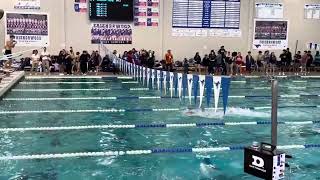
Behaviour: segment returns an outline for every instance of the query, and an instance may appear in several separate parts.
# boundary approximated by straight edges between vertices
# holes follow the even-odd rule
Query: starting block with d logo
[[[252,147],[249,147],[245,148],[244,153],[244,172],[263,179],[270,180],[275,180],[282,179],[284,178],[285,164],[285,153],[279,151],[275,151],[276,147],[270,144],[265,143],[261,143],[260,147],[256,148]]]

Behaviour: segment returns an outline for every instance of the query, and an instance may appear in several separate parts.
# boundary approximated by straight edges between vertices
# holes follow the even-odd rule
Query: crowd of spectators
[[[49,53],[46,48],[43,48],[41,53],[34,49],[31,58],[25,58],[22,62],[22,67],[26,69],[30,68],[31,73],[42,72],[48,73],[53,72],[58,72],[62,75],[80,74],[86,75],[88,72],[97,73],[100,71],[118,73],[119,69],[115,63],[115,58],[121,58],[125,61],[146,67],[166,70],[171,71],[180,70],[188,73],[192,70],[197,72],[206,74],[233,75],[251,74],[253,72],[258,72],[266,74],[273,74],[278,73],[283,76],[286,72],[291,72],[296,75],[300,74],[306,74],[316,67],[320,67],[320,54],[318,50],[314,56],[310,51],[306,51],[302,52],[298,51],[293,55],[289,48],[284,50],[278,57],[274,52],[266,51],[264,52],[260,51],[254,55],[249,51],[244,57],[240,52],[231,52],[226,50],[222,45],[218,51],[211,50],[209,54],[204,54],[202,58],[198,51],[193,58],[185,58],[183,61],[175,60],[171,50],[167,51],[162,60],[156,61],[155,52],[151,50],[137,50],[134,48],[119,55],[115,49],[112,54],[102,57],[98,51],[92,51],[90,55],[87,51],[79,52],[75,52],[71,46],[69,50],[62,49],[58,55],[54,56]]]
[[[115,51],[110,55],[106,55],[102,58],[99,51],[93,51],[90,55],[86,50],[81,53],[76,51],[76,54],[71,46],[69,50],[64,49],[60,51],[58,55],[50,55],[46,48],[42,48],[42,52],[38,52],[38,50],[34,50],[30,58],[23,58],[21,64],[21,68],[27,70],[30,68],[31,73],[43,72],[45,73],[58,72],[62,75],[65,74],[69,75],[76,74],[81,74],[86,75],[88,72],[97,73],[100,71],[118,73],[118,70],[112,62],[116,57],[117,52]]]

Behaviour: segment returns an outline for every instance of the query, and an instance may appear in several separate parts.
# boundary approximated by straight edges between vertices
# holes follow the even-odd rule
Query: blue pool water
[[[263,109],[250,110],[243,107],[271,107],[271,98],[265,97],[237,98],[229,98],[229,107],[224,117],[221,109],[216,114],[213,110],[193,110],[191,115],[186,108],[191,107],[188,99],[167,98],[159,99],[132,99],[128,97],[145,97],[170,96],[170,92],[164,94],[157,90],[141,91],[130,90],[130,88],[143,88],[142,84],[124,83],[135,80],[99,79],[25,79],[17,85],[0,102],[0,128],[64,127],[77,126],[106,125],[168,124],[228,122],[243,122],[270,121],[270,109]],[[159,148],[188,148],[225,147],[241,145],[250,145],[253,141],[270,142],[270,125],[238,125],[236,126],[220,126],[160,128],[106,129],[57,130],[49,131],[45,130],[33,131],[0,131],[0,157],[24,155],[51,154],[64,153],[144,150]],[[220,179],[224,180],[251,179],[256,178],[243,173],[243,150],[208,153],[165,153],[141,155],[132,155],[101,157],[85,157],[52,159],[0,160],[0,179],[27,179],[70,180],[135,179],[139,180],[154,179]],[[300,97],[283,97],[279,99],[279,122],[295,122],[318,121],[320,116],[319,108],[320,96],[310,96],[320,94],[320,80],[312,79],[289,79],[280,79],[280,95],[309,95]],[[287,170],[287,179],[320,179],[320,149],[312,148],[308,149],[290,149],[285,151],[295,156],[290,162],[292,168]],[[293,145],[320,144],[320,124],[279,124],[279,145]],[[260,87],[270,87],[270,83],[264,79],[237,79],[231,83],[230,96],[270,96],[270,89]],[[102,110],[105,109],[133,109],[137,111],[122,112],[51,112],[69,110]],[[211,168],[204,163],[204,158],[210,158],[215,169]],[[172,111],[153,112],[149,109],[170,109],[176,109]],[[98,97],[122,97],[122,99],[93,99]],[[93,89],[91,90],[78,90],[70,91],[70,89]],[[14,111],[27,111],[18,113],[5,113]],[[71,99],[69,98],[90,98],[88,99]],[[34,113],[49,110],[50,112]],[[50,100],[40,98],[56,98]],[[53,91],[44,91],[51,88]],[[218,107],[222,107],[221,101]]]

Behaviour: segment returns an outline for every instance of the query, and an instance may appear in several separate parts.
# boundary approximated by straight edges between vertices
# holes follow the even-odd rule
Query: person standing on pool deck
[[[166,69],[168,71],[172,71],[173,69],[173,56],[171,50],[168,50],[166,54],[165,55]]]
[[[88,70],[88,62],[90,58],[90,55],[86,52],[88,51],[83,51],[83,52],[80,57],[80,69],[83,75],[87,75],[86,74]]]
[[[4,63],[5,67],[9,68],[10,70],[12,62],[11,56],[12,54],[12,49],[14,48],[17,43],[18,42],[13,39],[15,38],[14,35],[10,35],[10,39],[6,41],[5,48],[4,46],[5,50],[4,56],[5,54],[8,58],[8,60]]]

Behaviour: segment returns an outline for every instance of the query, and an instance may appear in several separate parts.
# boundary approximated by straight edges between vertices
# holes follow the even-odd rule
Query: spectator
[[[285,66],[287,70],[288,71],[289,71],[291,66],[292,60],[292,53],[291,53],[289,48],[287,48],[286,53],[286,61]]]
[[[268,64],[264,62],[264,60],[263,56],[262,51],[259,51],[257,56],[256,61],[259,73],[260,72],[262,72],[262,69],[265,69],[265,65]]]
[[[65,59],[65,63],[66,71],[67,75],[71,75],[72,73],[73,57],[71,53],[73,52],[69,53],[71,52],[67,53]]]
[[[223,56],[224,56],[226,51],[224,46],[221,46],[218,52],[219,53]]]
[[[241,74],[242,76],[241,67],[243,63],[243,59],[242,56],[240,52],[238,52],[236,59],[236,76],[239,72],[240,76]]]
[[[320,66],[320,53],[318,50],[315,55],[313,64],[316,66]]]
[[[74,72],[79,73],[80,71],[80,52],[76,52],[75,58],[74,59],[74,63],[73,70]]]
[[[189,66],[187,58],[184,58],[184,62],[183,65],[184,69],[184,73],[187,74],[189,73]]]
[[[59,71],[60,75],[63,75],[64,74],[65,66],[65,60],[66,52],[63,48],[63,50],[61,50],[58,57]]]
[[[274,75],[276,63],[277,63],[277,58],[274,52],[273,51],[270,55],[269,63],[268,68],[266,72],[268,74],[269,72],[273,74],[271,75]]]
[[[280,76],[282,71],[282,75],[286,75],[284,73],[286,65],[288,60],[287,55],[288,55],[287,50],[284,49],[282,53],[281,55],[280,53],[280,60],[282,61],[279,61],[278,68],[280,69],[279,74]]]
[[[166,54],[165,55],[166,70],[171,71],[173,70],[173,56],[171,50],[168,50]]]
[[[306,76],[307,70],[308,56],[308,52],[306,51],[305,50],[303,56],[302,54],[301,63],[301,73],[304,73]]]
[[[195,66],[196,70],[200,75],[201,73],[201,58],[199,54],[199,52],[196,52],[195,56],[194,57]]]
[[[147,65],[149,69],[150,68],[153,68],[155,64],[155,53],[153,50],[152,52],[150,51]]]
[[[300,64],[301,66],[301,60],[302,56],[301,55],[301,51],[298,51],[296,55],[295,53],[294,60],[293,70],[296,76],[297,75],[298,75]]]
[[[96,51],[95,53],[95,57],[93,62],[95,69],[96,74],[98,74],[99,70],[99,68],[102,62],[102,58],[99,52],[100,51]]]
[[[270,53],[268,50],[264,52],[263,58],[263,62],[262,62],[264,66],[263,69],[264,67],[264,72],[266,73],[270,67]]]
[[[252,65],[252,61],[254,64],[254,60],[251,54],[251,51],[249,51],[246,57],[246,70],[250,75],[251,71],[251,68],[253,64]]]
[[[48,52],[46,47],[44,47],[42,53],[41,51],[42,66],[43,66],[42,68],[44,71],[45,72],[49,74],[50,72],[50,53]]]
[[[32,64],[31,71],[32,72],[35,70],[36,73],[38,70],[39,63],[40,59],[40,54],[39,56],[38,50],[33,50],[32,57],[31,55],[31,60]]]
[[[236,62],[237,52],[232,52],[231,57],[231,63],[232,61],[231,68],[231,75],[234,75],[236,71],[237,66]]]
[[[86,74],[88,70],[88,62],[90,59],[90,55],[86,52],[88,51],[83,51],[83,52],[80,57],[80,66],[81,72],[83,75],[87,75]]]
[[[225,60],[226,70],[226,75],[230,75],[231,74],[232,60],[231,54],[228,50]]]
[[[313,62],[313,57],[311,51],[308,51],[307,54],[307,64],[306,65],[307,69],[307,73],[309,73],[311,70],[311,66]]]
[[[205,72],[208,72],[208,66],[209,68],[210,60],[208,54],[205,54],[204,58],[202,60],[202,64],[205,68]]]
[[[223,51],[218,51],[218,55],[216,56],[215,63],[215,73],[222,72],[223,70],[223,54],[221,54],[225,52]]]

